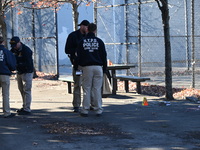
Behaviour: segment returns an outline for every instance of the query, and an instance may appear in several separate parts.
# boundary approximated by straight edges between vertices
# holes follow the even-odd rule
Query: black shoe
[[[96,114],[97,117],[101,117],[103,115],[101,114]]]
[[[84,117],[88,117],[88,114],[80,113],[80,116]]]
[[[5,118],[11,118],[15,116],[17,114],[11,113],[10,115],[6,116],[3,117]]]
[[[93,111],[94,109],[94,107],[90,106],[90,110]]]
[[[74,111],[72,112],[79,112],[79,107],[74,107]]]
[[[23,110],[24,111],[20,111],[19,110],[18,115],[31,115],[31,112],[30,112]]]
[[[22,111],[24,111],[24,109],[22,108],[20,109],[18,109],[17,112],[18,113]]]

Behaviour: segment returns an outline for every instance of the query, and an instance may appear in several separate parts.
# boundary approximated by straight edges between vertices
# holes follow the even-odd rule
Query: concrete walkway
[[[32,115],[28,116],[17,116],[8,119],[0,117],[0,150],[70,150],[103,150],[130,150],[134,149],[139,150],[158,150],[181,149],[185,150],[196,149],[200,149],[200,126],[199,115],[200,111],[197,104],[182,100],[172,101],[169,106],[160,105],[164,98],[144,95],[139,95],[134,92],[126,93],[123,91],[118,92],[116,96],[112,96],[103,99],[104,112],[102,117],[96,117],[92,111],[90,112],[89,117],[80,117],[79,114],[72,112],[72,94],[67,94],[67,84],[60,81],[44,80],[41,81],[34,80],[33,85],[33,90]],[[10,94],[12,112],[21,107],[22,103],[15,79],[11,80],[11,96]],[[150,106],[142,106],[142,101],[146,96]],[[56,127],[54,128],[46,128],[48,127]],[[2,110],[0,114],[2,116]]]

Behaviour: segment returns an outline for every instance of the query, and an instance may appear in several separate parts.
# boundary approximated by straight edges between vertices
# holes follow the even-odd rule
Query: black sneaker
[[[31,112],[30,112],[23,110],[24,111],[20,111],[19,110],[18,115],[31,115]]]
[[[88,114],[80,113],[80,116],[84,117],[88,117]]]
[[[72,112],[79,112],[79,107],[74,107],[74,111]]]
[[[96,114],[97,117],[101,117],[103,115],[101,114]]]
[[[5,118],[11,118],[15,116],[17,114],[11,113],[10,115],[6,116],[3,117]]]
[[[90,106],[90,110],[93,111],[94,111],[94,107],[92,106]]]
[[[22,108],[20,109],[19,110],[18,108],[17,113],[25,110]]]

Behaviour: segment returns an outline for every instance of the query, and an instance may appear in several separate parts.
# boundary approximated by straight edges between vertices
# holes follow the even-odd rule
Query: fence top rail
[[[112,5],[102,6],[98,6],[94,8],[107,8],[116,7],[125,6],[136,5],[143,4],[152,3],[156,1],[154,0],[147,0],[149,1],[140,2],[130,3],[124,4]]]

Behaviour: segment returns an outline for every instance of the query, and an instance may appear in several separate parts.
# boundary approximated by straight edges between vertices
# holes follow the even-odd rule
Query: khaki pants
[[[9,95],[10,91],[10,76],[8,75],[0,75],[0,86],[2,89],[2,93],[3,103],[2,101],[3,106],[3,110],[4,116],[9,116],[11,114],[10,111],[10,105],[9,101],[10,99]]]
[[[74,68],[72,72],[73,74],[74,85],[73,94],[73,103],[72,101],[73,107],[80,107],[81,103],[81,90],[82,76],[76,76]]]
[[[102,92],[103,75],[103,71],[101,66],[84,66],[86,67],[82,67],[83,73],[82,78],[83,96],[82,108],[81,113],[88,114],[90,108],[91,100],[91,96],[92,98],[92,104],[94,109],[96,113],[97,114],[101,114],[103,110],[102,107]]]
[[[26,73],[22,74],[19,75],[18,73],[17,76],[18,88],[21,94],[23,101],[23,103],[22,108],[26,111],[31,112],[30,105],[31,107],[32,96],[31,92],[32,86],[33,73]]]

